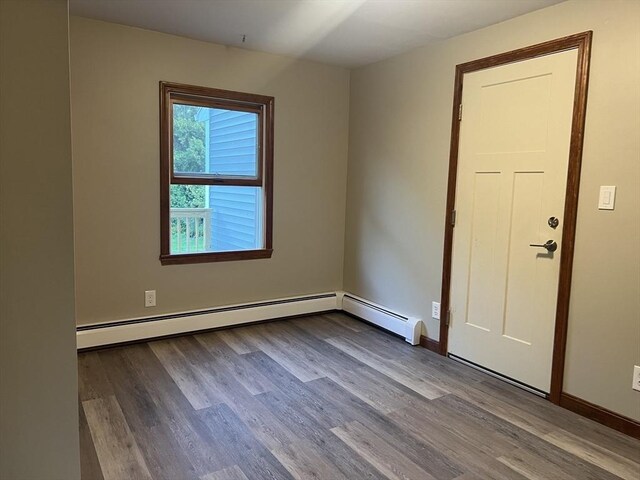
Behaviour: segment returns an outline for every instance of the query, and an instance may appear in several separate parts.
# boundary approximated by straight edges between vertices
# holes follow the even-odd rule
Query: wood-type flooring
[[[79,354],[80,437],[83,480],[239,480],[294,479],[350,480],[364,479],[469,480],[508,479],[640,480],[640,442],[487,375],[399,339],[339,312],[116,347]]]

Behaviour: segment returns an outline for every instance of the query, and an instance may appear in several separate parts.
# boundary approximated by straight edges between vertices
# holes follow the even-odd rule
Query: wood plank
[[[261,404],[254,399],[252,394],[237,380],[235,374],[226,364],[223,359],[212,355],[202,344],[193,338],[182,338],[175,342],[176,346],[183,355],[199,379],[204,392],[211,397],[216,404],[225,403],[246,423],[256,437],[260,439],[269,449],[288,444],[296,437],[285,427]],[[245,357],[253,354],[245,354]],[[247,362],[247,366],[252,365]]]
[[[503,420],[541,438],[546,434],[558,428],[555,425],[540,418],[523,409],[513,407],[510,403],[504,402],[499,398],[488,394],[483,391],[472,388],[462,391],[456,390],[456,396],[463,399],[468,402],[477,406]]]
[[[452,395],[433,401],[438,405],[438,409],[451,418],[456,415],[464,419],[467,426],[463,429],[465,438],[473,438],[476,443],[491,437],[491,444],[510,444],[513,450],[519,447],[535,452],[539,455],[543,455],[546,461],[555,463],[579,478],[612,479],[616,477],[588,462],[582,461],[567,450],[558,448],[543,439],[501,419],[457,397]]]
[[[330,337],[347,335],[348,336],[360,330],[354,330],[359,326],[356,321],[344,316],[316,315],[312,316],[296,319],[290,321],[293,325],[301,329],[313,337],[319,339],[325,339]],[[360,321],[360,325],[363,325]]]
[[[346,327],[356,332],[376,331],[378,329],[365,321],[352,316],[343,312],[329,312],[325,314],[324,313],[323,317]]]
[[[404,431],[384,415],[382,418],[375,419],[368,417],[357,423],[365,427],[370,437],[375,438],[399,451],[413,463],[432,476],[439,479],[452,479],[464,473],[464,468],[454,457],[443,454],[439,449],[425,443]]]
[[[218,364],[222,364],[228,371],[232,373],[237,381],[253,395],[273,390],[275,387],[266,377],[251,367],[244,357],[236,352],[224,342],[216,332],[212,332],[193,336],[197,341],[204,345]]]
[[[481,448],[484,443],[490,442],[496,456],[501,456],[503,452],[513,450],[521,446],[535,446],[541,442],[540,438],[504,420],[469,402],[454,395],[449,395],[433,401],[432,406],[438,411],[433,413],[443,419],[458,423],[458,427],[464,432],[466,438],[471,439]]]
[[[279,461],[292,475],[296,480],[315,480],[320,479],[343,480],[350,480],[350,478],[342,472],[322,455],[320,450],[308,441],[302,441],[287,445],[272,451],[273,454]]]
[[[403,409],[390,414],[389,418],[401,428],[449,458],[454,458],[469,473],[477,476],[482,479],[489,478],[497,480],[513,480],[526,478],[496,460],[494,453],[495,447],[489,444],[494,440],[488,436],[486,440],[486,445],[478,445],[476,441],[468,439],[464,430],[459,429],[457,425],[453,425],[436,421],[431,417],[413,409]],[[511,449],[505,449],[504,453],[510,453]]]
[[[299,380],[267,355],[261,352],[245,355],[254,368],[270,378],[277,389],[270,392],[272,397],[291,406],[298,410],[303,410],[313,417],[322,427],[328,429],[341,424],[352,419],[345,416],[343,411],[339,409],[329,400],[317,395],[314,391],[309,388],[308,384]]]
[[[233,467],[228,468],[215,472],[209,474],[201,477],[201,480],[249,480],[238,466],[234,465]]]
[[[149,470],[154,480],[172,480],[179,478],[186,480],[195,480],[198,476],[196,470],[186,457],[167,424],[163,420],[158,407],[126,354],[126,350],[116,350],[105,351],[101,353],[109,367],[107,374],[114,388],[115,395],[122,410],[126,421],[137,440],[140,449]]]
[[[99,352],[100,357],[109,367],[106,374],[109,383],[113,385],[113,394],[117,398],[118,402],[126,417],[133,418],[138,426],[150,427],[159,425],[161,421],[157,411],[156,406],[141,380],[137,376],[133,367],[127,356],[125,349],[110,349]],[[128,422],[132,428],[132,424]]]
[[[298,438],[296,434],[282,422],[262,403],[253,396],[251,397],[240,397],[234,402],[227,404],[234,412],[251,430],[254,435],[269,449],[278,448],[294,441]]]
[[[199,476],[231,466],[231,462],[219,452],[209,447],[213,440],[211,432],[195,413],[191,404],[164,368],[151,349],[148,344],[127,346],[126,353],[136,373],[151,396],[165,425],[171,432],[173,439]]]
[[[454,479],[455,480],[485,480],[490,477],[478,475],[474,473],[468,472]],[[525,477],[521,477],[519,478],[523,478]]]
[[[323,341],[317,341],[297,329],[284,329],[287,331],[279,331],[278,335],[289,335],[296,341],[298,349],[305,348],[307,357],[312,358],[316,365],[321,365],[326,376],[380,411],[386,413],[425,401],[424,397],[388,376],[365,364],[330,344]]]
[[[403,386],[378,372],[373,372],[368,369],[359,369],[355,370],[344,370],[336,371],[327,377],[338,384],[382,413],[388,413],[409,406],[418,404],[424,399],[411,390],[402,388]]]
[[[80,447],[80,454],[81,476],[82,480],[104,480],[98,457],[97,456],[89,427],[87,423],[85,412],[80,401],[78,407],[79,413],[79,425]]]
[[[624,434],[640,440],[640,420],[635,420],[624,415],[619,414],[601,406],[588,401],[565,392],[561,392],[559,396],[559,405],[562,407],[601,424],[616,430]]]
[[[552,478],[555,480],[570,480],[576,477],[571,475],[558,466],[525,449],[518,448],[508,455],[498,458],[499,461],[521,475],[530,480],[544,480]]]
[[[78,354],[78,388],[80,401],[101,398],[106,398],[113,395],[113,390],[105,371],[98,352],[85,352]]]
[[[212,447],[220,450],[237,465],[241,463],[243,472],[250,478],[289,480],[293,478],[277,459],[253,436],[251,432],[226,404],[222,404],[215,407],[204,410],[198,413],[215,437]]]
[[[239,327],[241,328],[236,328],[220,330],[216,332],[216,335],[238,354],[240,355],[257,351],[259,351],[259,348],[249,340],[247,333],[251,330],[251,327]]]
[[[296,443],[307,441],[311,443],[327,461],[334,465],[344,474],[351,478],[384,479],[385,477],[343,442],[329,431],[316,422],[314,418],[303,411],[297,410],[274,396],[272,391],[256,396],[276,417],[292,431],[296,433],[298,439]]]
[[[384,442],[374,435],[361,424],[358,422],[351,422],[341,427],[337,427],[331,430],[338,437],[358,453],[388,478],[396,480],[430,480],[436,478],[429,474],[388,443]]]
[[[194,370],[182,353],[177,347],[175,341],[171,340],[164,340],[148,343],[152,350],[165,369],[179,387],[185,396],[196,410],[207,408],[223,401],[219,398],[211,399],[213,392],[205,387],[203,380]]]
[[[387,360],[347,339],[341,338],[330,338],[325,341],[341,350],[389,377],[411,389],[430,400],[440,397],[449,393],[449,392],[428,382],[401,364]]]
[[[640,463],[630,460],[615,453],[601,446],[597,445],[566,432],[560,431],[556,431],[545,435],[544,439],[548,442],[566,451],[623,479],[628,480],[638,480],[640,477]]]
[[[386,359],[411,365],[413,369],[431,381],[443,381],[446,386],[451,382],[455,385],[469,386],[487,379],[486,375],[477,370],[423,348],[418,348],[395,336],[382,334],[378,331],[364,332],[347,337],[352,341],[367,349],[375,352]]]
[[[321,376],[336,375],[343,371],[352,371],[370,367],[349,355],[321,340],[310,335],[305,330],[301,329],[290,323],[283,323],[278,330],[272,332],[282,339],[286,340],[287,347],[300,351],[299,355],[305,355],[303,356],[324,374]]]
[[[222,359],[211,354],[204,345],[196,340],[193,336],[173,339],[173,343],[185,360],[190,370],[198,380],[198,386],[209,399],[212,406],[221,403],[232,403],[237,396],[244,397],[252,394],[238,382],[234,373]]]
[[[132,479],[148,480],[152,479],[144,459],[125,419],[115,396],[88,400],[82,403],[103,475],[105,480],[117,480],[125,478]]]
[[[542,441],[533,448],[529,447],[516,449],[508,455],[499,459],[500,462],[506,463],[522,472],[527,476],[542,474],[546,478],[554,478],[555,474],[581,480],[619,480],[619,477],[607,471],[549,443]],[[524,466],[522,461],[517,458],[522,456],[529,466]]]
[[[320,397],[329,398],[344,415],[358,421],[369,429],[372,434],[397,448],[412,461],[436,478],[452,478],[458,476],[464,472],[463,468],[453,457],[442,454],[439,449],[426,444],[416,437],[411,435],[392,421],[389,417],[378,412],[365,403],[351,395],[344,389],[329,379],[320,379],[306,384]]]
[[[284,341],[277,335],[282,328],[281,324],[277,330],[273,328],[273,324],[257,325],[255,330],[249,333],[250,340],[260,348],[260,350],[268,355],[303,382],[323,377],[325,374],[321,366],[312,359],[307,358],[301,353],[299,349],[292,349],[290,341]]]
[[[373,330],[364,331],[354,335],[340,336],[351,340],[366,348],[374,350],[377,354],[389,360],[395,360],[409,357],[410,355],[421,356],[424,350],[408,344],[405,340],[394,335],[380,335],[381,331]]]
[[[637,459],[640,455],[640,441],[591,420],[559,407],[547,401],[500,380],[488,377],[482,382],[474,385],[474,389],[483,391],[520,412],[524,412],[554,426],[553,430],[563,430],[572,433],[593,443],[609,447],[618,454],[632,460]]]
[[[409,365],[411,373],[431,385],[445,392],[453,393],[462,397],[475,385],[488,378],[484,374],[463,364],[448,359],[422,348],[417,348],[391,335],[380,335],[380,331],[374,334],[366,332],[350,336],[348,340],[358,345],[366,351],[370,351],[383,358],[386,363],[394,368],[404,368]]]

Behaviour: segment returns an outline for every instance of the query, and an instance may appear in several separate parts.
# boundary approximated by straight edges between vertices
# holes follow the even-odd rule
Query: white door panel
[[[451,291],[450,295],[451,313],[449,352],[545,392],[549,391],[564,207],[577,58],[577,49],[466,74],[463,85],[463,118],[460,129],[456,202],[457,218],[453,241]],[[529,244],[542,244],[548,240],[557,242],[558,248],[553,254]],[[559,228],[552,229],[547,222],[552,215],[560,220]]]

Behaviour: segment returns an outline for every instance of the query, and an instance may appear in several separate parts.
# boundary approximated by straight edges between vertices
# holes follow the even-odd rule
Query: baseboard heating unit
[[[212,329],[301,315],[337,310],[337,293],[329,293],[226,306],[196,311],[84,325],[77,326],[77,346],[79,350],[115,344]]]
[[[422,322],[418,319],[402,315],[382,306],[345,292],[331,292],[304,296],[225,306],[201,310],[82,325],[77,326],[77,349],[81,350],[168,336],[195,332],[283,318],[342,310],[366,321],[405,338],[408,343],[418,346],[420,339]]]
[[[406,341],[412,345],[418,345],[420,341],[421,329],[422,323],[419,319],[402,315],[391,311],[385,307],[348,293],[339,293],[338,298],[342,297],[341,306],[342,310],[365,320],[371,323],[396,334],[406,339]]]

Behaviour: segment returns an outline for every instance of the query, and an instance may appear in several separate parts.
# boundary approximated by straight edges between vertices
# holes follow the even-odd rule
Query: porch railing
[[[170,211],[171,227],[171,253],[192,253],[206,251],[210,248],[211,218],[212,208],[172,208]]]

